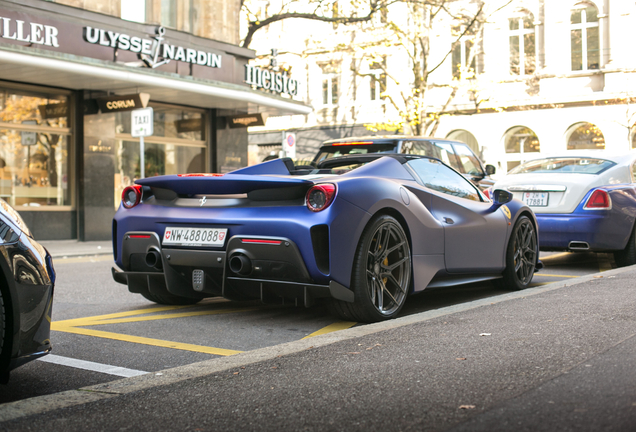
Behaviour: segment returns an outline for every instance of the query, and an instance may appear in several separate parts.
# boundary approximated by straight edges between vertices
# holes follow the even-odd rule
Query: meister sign
[[[269,90],[275,93],[285,93],[295,97],[298,93],[299,84],[297,80],[290,79],[287,74],[276,73],[276,72],[265,70],[246,64],[245,82],[250,85]]]
[[[157,28],[154,40],[139,37],[108,30],[100,29],[87,26],[84,29],[84,39],[91,44],[96,44],[110,47],[121,50],[125,50],[137,53],[147,66],[154,68],[170,62],[170,60],[183,61],[183,62],[216,68],[220,68],[222,57],[212,53],[168,44],[163,42],[165,33],[165,29],[162,26]]]

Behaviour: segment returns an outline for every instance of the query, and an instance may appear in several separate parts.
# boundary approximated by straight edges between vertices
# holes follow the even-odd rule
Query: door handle
[[[454,224],[454,220],[452,218],[448,217],[444,217],[443,219],[445,223],[450,224]]]

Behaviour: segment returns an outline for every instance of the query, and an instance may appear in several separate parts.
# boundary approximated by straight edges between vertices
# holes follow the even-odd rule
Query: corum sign
[[[290,79],[287,74],[283,74],[261,69],[250,65],[245,65],[246,69],[246,73],[245,82],[250,85],[265,89],[277,93],[285,93],[295,97],[298,93],[299,84],[297,80]]]
[[[153,40],[102,29],[94,28],[88,26],[84,28],[84,39],[90,43],[138,53],[140,57],[147,66],[154,68],[170,62],[170,60],[181,61],[199,65],[220,68],[222,57],[219,55],[203,51],[171,45],[163,42],[165,31],[163,27],[157,27],[157,34]]]

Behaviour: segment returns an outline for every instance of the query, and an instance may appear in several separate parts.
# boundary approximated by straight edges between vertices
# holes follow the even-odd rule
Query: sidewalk
[[[46,241],[37,241],[47,249],[53,258],[59,258],[85,256],[104,255],[112,255],[112,241],[94,241],[82,242],[75,240],[50,240]]]

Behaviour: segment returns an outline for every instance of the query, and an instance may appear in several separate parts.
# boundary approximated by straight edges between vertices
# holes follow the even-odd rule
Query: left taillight
[[[311,187],[306,194],[306,204],[309,210],[316,212],[326,209],[332,203],[336,193],[336,184],[325,183],[323,184],[318,184]]]
[[[584,209],[589,210],[606,210],[611,209],[611,199],[609,194],[607,191],[600,189],[596,189],[590,196],[584,206]]]
[[[122,205],[128,209],[132,208],[140,203],[142,195],[142,185],[133,185],[125,188],[122,194]]]

